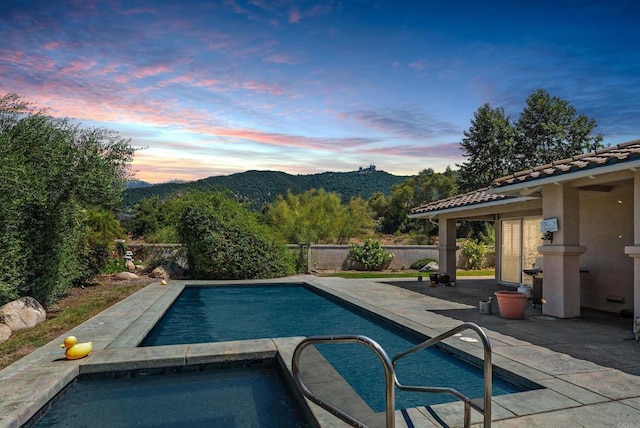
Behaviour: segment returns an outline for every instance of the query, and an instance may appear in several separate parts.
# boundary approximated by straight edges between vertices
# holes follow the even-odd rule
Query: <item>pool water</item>
[[[96,378],[82,377],[67,389],[45,414],[31,426],[40,427],[62,426],[67,427],[174,427],[178,426],[199,427],[266,427],[273,428],[306,426],[295,411],[275,369],[263,367],[179,371],[175,373],[144,375],[144,371],[123,377],[103,376]]]
[[[300,336],[355,334],[367,336],[378,342],[391,357],[424,340],[390,324],[381,321],[368,313],[326,298],[303,286],[286,285],[278,286],[262,286],[186,287],[140,346],[147,346]],[[473,399],[483,397],[483,370],[432,347],[404,358],[396,366],[398,378],[402,384],[447,387],[454,388]],[[368,404],[375,411],[385,411],[384,374],[380,361],[370,349],[356,344],[318,345],[317,348]],[[455,401],[451,395],[415,393],[398,391],[396,397],[397,409]],[[494,396],[523,391],[524,389],[494,376],[492,389]]]

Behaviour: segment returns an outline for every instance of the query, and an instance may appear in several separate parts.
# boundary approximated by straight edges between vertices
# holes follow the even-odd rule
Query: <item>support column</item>
[[[640,317],[640,172],[634,172],[634,179],[633,202],[634,241],[634,245],[625,247],[625,253],[633,258],[634,268],[634,321],[637,316]],[[635,322],[633,322],[633,331],[638,332],[638,327]]]
[[[546,302],[542,307],[543,314],[561,318],[580,317],[580,255],[585,252],[586,248],[579,245],[580,228],[579,219],[579,199],[578,190],[567,185],[550,184],[543,187],[543,215],[545,219],[552,218],[557,218],[559,231],[553,232],[553,240],[548,240],[537,250],[544,256],[543,298]]]
[[[440,272],[448,274],[454,282],[455,281],[456,275],[456,252],[457,248],[456,241],[456,219],[444,218],[439,218],[438,222],[439,240],[439,245],[438,249],[439,253],[439,260]]]

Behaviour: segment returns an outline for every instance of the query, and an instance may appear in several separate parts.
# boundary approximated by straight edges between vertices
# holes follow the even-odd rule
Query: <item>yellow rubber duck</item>
[[[86,356],[91,352],[92,348],[92,342],[77,343],[77,338],[74,336],[69,336],[64,339],[64,343],[60,346],[63,348],[66,348],[65,355],[67,359],[71,360],[78,359],[82,358]]]

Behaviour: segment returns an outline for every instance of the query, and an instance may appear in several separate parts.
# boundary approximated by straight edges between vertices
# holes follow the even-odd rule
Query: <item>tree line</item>
[[[517,120],[512,121],[502,108],[486,104],[477,109],[460,145],[466,161],[441,173],[426,168],[417,175],[391,185],[391,193],[375,192],[365,199],[360,196],[346,196],[319,186],[299,192],[284,191],[257,210],[233,192],[222,190],[188,192],[182,195],[154,196],[142,199],[135,205],[135,218],[126,225],[130,234],[152,241],[184,243],[193,274],[205,277],[226,278],[288,275],[296,270],[296,262],[283,243],[345,243],[352,239],[362,240],[380,234],[404,234],[423,244],[437,233],[436,224],[407,218],[412,207],[488,186],[493,179],[524,169],[600,148],[603,137],[593,133],[596,121],[578,113],[568,102],[538,90],[531,94]],[[85,282],[104,267],[112,249],[114,238],[124,237],[125,232],[114,216],[121,206],[126,181],[131,178],[130,164],[135,152],[129,140],[105,129],[80,127],[67,119],[57,119],[34,107],[15,94],[0,96],[0,265],[0,304],[20,296],[32,295],[47,307],[74,286]],[[466,228],[464,233],[492,234],[479,228]]]
[[[274,202],[278,195],[283,195],[290,191],[295,194],[299,194],[311,189],[321,189],[339,194],[343,202],[347,202],[353,197],[369,198],[375,193],[380,191],[388,195],[392,185],[401,183],[409,177],[393,175],[383,171],[368,168],[363,170],[348,172],[326,172],[317,174],[293,175],[278,171],[257,171],[253,170],[224,176],[214,176],[195,181],[183,183],[165,183],[144,187],[126,189],[124,196],[123,205],[124,209],[131,209],[143,199],[157,196],[163,199],[180,192],[217,190],[222,191],[230,190],[239,201],[246,202],[249,207],[258,211],[266,204]]]

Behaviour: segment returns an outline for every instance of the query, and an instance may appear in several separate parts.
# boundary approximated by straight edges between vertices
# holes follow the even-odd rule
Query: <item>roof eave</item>
[[[492,194],[512,194],[517,191],[541,187],[548,184],[559,184],[578,179],[587,177],[628,170],[640,170],[640,159],[632,161],[616,163],[611,165],[596,167],[573,172],[568,172],[543,178],[531,180],[527,180],[513,184],[508,184],[493,188],[486,189],[486,192]]]
[[[505,205],[519,202],[523,202],[540,198],[524,196],[519,196],[515,197],[472,204],[457,207],[447,208],[431,211],[425,213],[409,214],[408,218],[416,219],[419,218],[433,218],[441,214],[466,211],[478,208],[488,208],[488,207]]]

